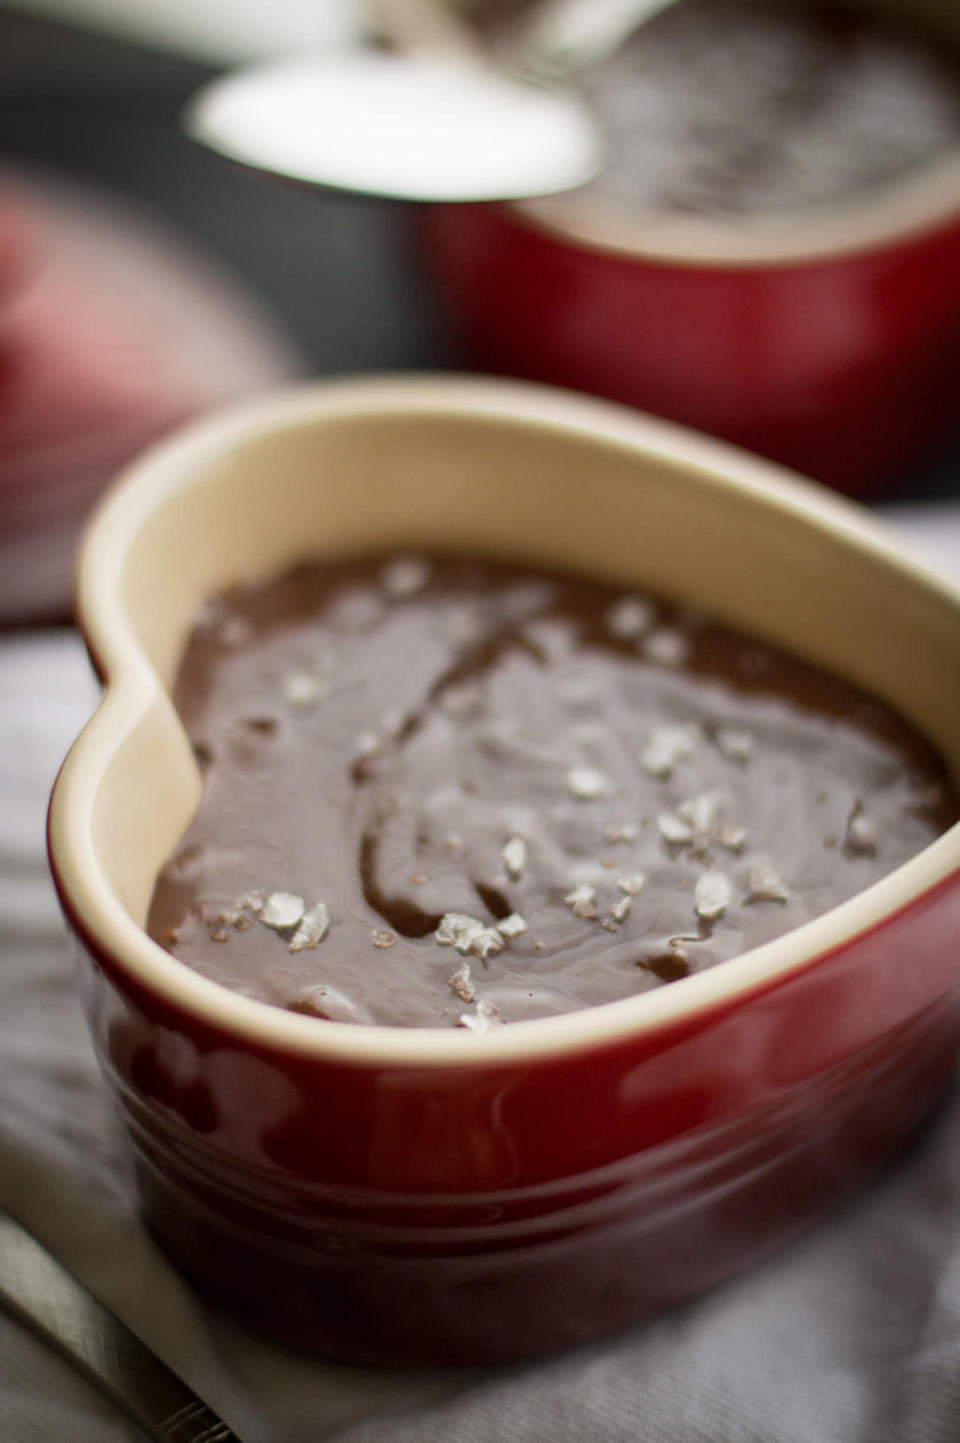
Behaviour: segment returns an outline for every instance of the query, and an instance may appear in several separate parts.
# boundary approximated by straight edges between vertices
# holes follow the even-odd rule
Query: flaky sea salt
[[[513,835],[507,840],[502,849],[502,859],[507,876],[512,880],[520,880],[527,862],[528,851],[526,842],[521,836]]]
[[[643,639],[642,648],[645,657],[656,664],[668,667],[680,667],[688,659],[690,651],[690,640],[682,633],[671,628],[664,627],[652,631]]]
[[[605,626],[610,634],[621,640],[629,641],[638,639],[650,630],[654,623],[656,613],[651,603],[639,597],[626,596],[614,604],[608,611],[605,617]]]
[[[485,927],[473,937],[470,946],[470,952],[481,960],[486,960],[489,956],[497,954],[505,949],[505,939],[495,927]]]
[[[564,899],[565,903],[570,907],[576,917],[586,920],[596,919],[597,914],[596,901],[596,888],[588,884],[584,883],[574,888]]]
[[[620,898],[611,905],[610,909],[610,917],[614,922],[619,924],[625,921],[630,912],[632,903],[630,894]]]
[[[458,1020],[458,1026],[477,1032],[484,1032],[491,1026],[491,1019],[481,1014],[476,1014],[461,1014]]]
[[[878,829],[875,821],[861,811],[856,811],[848,823],[846,838],[846,845],[850,851],[864,855],[872,855],[877,851],[878,837]]]
[[[297,926],[304,914],[305,904],[303,897],[288,892],[278,891],[268,895],[258,913],[259,919],[264,925],[276,930],[283,930]]]
[[[715,819],[720,805],[720,797],[717,792],[702,793],[679,804],[676,809],[677,815],[693,829],[695,837],[704,840]]]
[[[695,726],[679,724],[658,726],[651,729],[639,758],[641,768],[649,775],[659,779],[666,779],[672,774],[677,765],[691,756],[698,739],[698,730]]]
[[[662,812],[656,816],[656,825],[661,835],[669,844],[679,846],[688,844],[694,840],[694,832],[692,826],[686,821],[675,813],[669,812]]]
[[[365,730],[357,734],[354,743],[354,752],[357,757],[369,757],[375,755],[382,745],[382,738],[378,733],[372,730]]]
[[[435,934],[435,939],[439,945],[452,947],[462,955],[474,955],[482,960],[503,950],[506,945],[504,939],[497,930],[466,914],[448,913],[443,916]]]
[[[304,913],[288,945],[288,951],[295,952],[315,947],[325,938],[329,928],[330,919],[328,909],[324,903],[318,902]]]
[[[604,797],[610,792],[610,782],[606,773],[599,768],[588,765],[576,765],[567,772],[567,787],[572,796],[580,800],[592,800]]]
[[[394,559],[385,565],[380,574],[380,581],[384,591],[394,600],[402,600],[417,594],[425,588],[429,582],[432,572],[431,566],[425,559],[414,556],[402,556]]]
[[[255,924],[253,919],[246,910],[238,911],[230,909],[219,913],[219,920],[224,923],[229,923],[235,930],[240,931],[250,930]]]
[[[460,1000],[466,1003],[473,1002],[476,994],[475,987],[468,964],[466,962],[447,978],[447,983],[451,990]]]
[[[616,884],[618,889],[628,897],[638,896],[645,884],[645,875],[638,870],[618,876]]]
[[[290,706],[296,709],[308,709],[315,705],[327,694],[329,684],[307,671],[296,671],[285,675],[282,684],[282,693],[284,701]]]
[[[785,902],[789,899],[790,892],[772,865],[761,863],[753,866],[750,871],[748,894],[751,900]]]
[[[525,934],[529,928],[526,921],[519,913],[512,913],[496,922],[496,928],[500,935],[508,940],[512,940]]]
[[[492,1024],[501,1020],[499,1010],[496,1006],[485,999],[481,997],[476,1003],[476,1010],[474,1014],[461,1014],[458,1020],[458,1025],[474,1031],[481,1032],[486,1031]]]
[[[695,884],[694,893],[694,908],[698,916],[705,920],[715,920],[723,916],[731,900],[732,894],[731,884],[727,875],[717,870],[709,870],[702,873]]]
[[[443,915],[435,934],[436,942],[442,946],[451,946],[463,955],[468,955],[474,938],[485,930],[483,922],[466,914],[451,912]]]

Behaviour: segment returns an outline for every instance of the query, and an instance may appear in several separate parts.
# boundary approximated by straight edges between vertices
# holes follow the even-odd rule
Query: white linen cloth
[[[895,1167],[815,1231],[764,1266],[667,1315],[571,1353],[515,1368],[406,1373],[349,1368],[287,1353],[259,1341],[200,1303],[160,1254],[136,1215],[117,1150],[115,1127],[74,993],[72,960],[47,873],[43,840],[44,809],[56,767],[96,701],[96,687],[75,633],[59,631],[11,635],[0,643],[0,1203],[21,1219],[60,1260],[219,1411],[245,1443],[625,1443],[955,1443],[960,1436],[960,1091],[955,1093]],[[140,1436],[60,1360],[0,1313],[0,1439],[12,1443],[116,1443]],[[890,516],[920,552],[960,581],[960,506],[898,508]]]

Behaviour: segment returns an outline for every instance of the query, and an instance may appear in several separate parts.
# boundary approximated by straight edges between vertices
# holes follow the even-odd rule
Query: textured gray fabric
[[[955,1443],[960,1436],[960,1094],[954,1094],[897,1167],[828,1222],[768,1265],[654,1322],[561,1357],[514,1369],[409,1374],[348,1369],[283,1353],[250,1337],[200,1304],[159,1254],[135,1216],[116,1149],[113,1123],[73,991],[71,956],[45,870],[42,812],[55,768],[94,703],[96,690],[75,635],[62,632],[7,638],[0,646],[0,1203],[22,1218],[49,1248],[214,1405],[248,1443],[501,1443],[887,1443]],[[120,1443],[134,1433],[54,1356],[0,1316],[0,1438],[11,1443]],[[897,515],[918,544],[960,578],[960,515],[945,511]]]

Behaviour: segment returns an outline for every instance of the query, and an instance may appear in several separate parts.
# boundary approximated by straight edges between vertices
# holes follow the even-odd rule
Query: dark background
[[[432,301],[428,283],[418,264],[412,212],[400,204],[350,198],[281,183],[235,166],[186,139],[178,121],[186,100],[215,70],[205,64],[63,24],[28,17],[0,7],[0,168],[30,167],[96,184],[148,206],[266,301],[303,354],[306,369],[315,374],[444,366],[461,362]],[[891,499],[960,498],[960,439],[939,462],[904,478]],[[960,438],[960,377],[957,434]]]
[[[447,359],[417,267],[410,214],[403,205],[345,197],[285,184],[233,165],[185,138],[179,120],[188,97],[216,70],[201,63],[78,28],[28,17],[0,8],[0,167],[15,169],[19,163],[100,185],[146,205],[197,243],[268,302],[303,351],[310,369],[319,373],[436,365]]]

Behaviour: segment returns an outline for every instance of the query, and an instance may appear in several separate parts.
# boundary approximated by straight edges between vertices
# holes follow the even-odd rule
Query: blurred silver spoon
[[[631,30],[670,0],[554,0],[540,7],[520,64],[526,79],[499,71],[487,61],[466,26],[435,0],[380,0],[375,9],[383,28],[402,48],[394,52],[354,51],[276,61],[245,68],[210,83],[186,110],[185,126],[194,138],[232,159],[304,182],[348,191],[416,201],[456,201],[510,199],[562,191],[584,183],[603,169],[604,145],[600,125],[589,107],[574,92],[533,81],[562,71],[564,75],[617,47]]]

